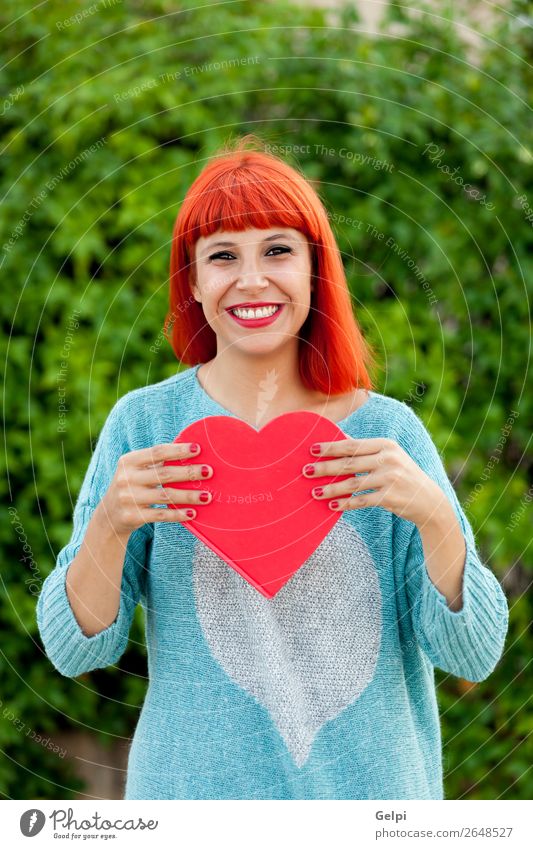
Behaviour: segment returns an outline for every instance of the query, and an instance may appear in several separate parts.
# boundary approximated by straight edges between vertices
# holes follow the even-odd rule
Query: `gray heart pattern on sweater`
[[[382,601],[377,569],[367,546],[353,526],[341,518],[303,565],[272,599],[267,599],[201,541],[196,542],[193,559],[193,578],[196,608],[205,638],[214,657],[230,678],[266,708],[297,766],[302,767],[308,758],[315,738],[324,724],[336,717],[360,696],[374,676],[381,641]]]

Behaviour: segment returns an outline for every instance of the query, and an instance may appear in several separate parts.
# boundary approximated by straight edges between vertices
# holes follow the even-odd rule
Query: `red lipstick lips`
[[[273,323],[282,311],[284,305],[270,302],[257,302],[254,303],[234,305],[234,306],[226,309],[226,311],[234,321],[241,326],[254,328],[269,325]],[[231,310],[238,308],[243,309],[247,308],[252,309],[263,307],[264,306],[274,306],[279,307],[273,314],[265,317],[245,319],[237,317]]]

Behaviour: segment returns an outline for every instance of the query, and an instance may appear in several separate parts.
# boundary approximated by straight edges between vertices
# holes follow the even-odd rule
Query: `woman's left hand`
[[[348,438],[343,440],[319,443],[320,453],[313,455],[318,461],[304,466],[302,472],[306,478],[313,480],[322,476],[355,475],[342,481],[321,486],[319,481],[311,494],[319,500],[327,499],[331,509],[341,511],[376,506],[382,507],[420,527],[435,516],[443,506],[448,506],[446,496],[439,486],[427,475],[396,441],[385,438],[356,439]],[[305,472],[312,466],[316,467],[313,475]],[[374,490],[363,495],[351,493],[367,490]],[[335,459],[320,460],[321,456]]]

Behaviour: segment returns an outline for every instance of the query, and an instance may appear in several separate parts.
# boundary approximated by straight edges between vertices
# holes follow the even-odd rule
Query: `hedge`
[[[181,369],[161,331],[167,308],[170,237],[182,197],[208,157],[232,136],[255,132],[315,181],[337,234],[358,317],[382,362],[375,389],[412,404],[428,426],[475,531],[481,554],[505,586],[512,614],[505,654],[489,680],[473,685],[436,670],[443,732],[446,798],[531,799],[533,757],[530,668],[533,647],[530,542],[532,483],[529,301],[533,277],[531,120],[532,52],[524,3],[499,12],[477,47],[468,45],[443,2],[415,14],[391,4],[380,36],[367,35],[352,5],[321,9],[277,2],[205,5],[157,0],[145,2],[48,3],[32,8],[7,0],[0,11],[4,65],[1,73],[3,136],[1,245],[5,434],[0,483],[9,509],[1,526],[3,614],[0,623],[0,792],[7,798],[71,799],[85,787],[68,762],[35,739],[70,729],[87,729],[105,744],[126,745],[135,728],[147,681],[142,612],[137,608],[128,649],[117,666],[68,680],[57,674],[43,653],[35,618],[36,595],[71,532],[72,508],[100,428],[116,399],[131,389],[166,378]]]

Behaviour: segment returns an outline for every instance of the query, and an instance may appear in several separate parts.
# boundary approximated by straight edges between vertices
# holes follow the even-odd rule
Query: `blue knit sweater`
[[[140,602],[145,612],[149,684],[129,751],[125,799],[443,799],[442,745],[433,667],[475,682],[486,679],[501,658],[508,626],[508,603],[499,581],[480,560],[473,533],[430,436],[419,416],[404,403],[373,391],[366,403],[338,424],[348,438],[383,437],[395,439],[448,496],[463,527],[467,550],[461,611],[452,611],[426,572],[420,535],[415,525],[378,506],[345,512],[306,563],[271,600],[264,597],[180,523],[150,523],[134,531],[127,542],[119,614],[111,625],[90,638],[82,632],[70,606],[64,585],[67,569],[79,549],[90,517],[106,490],[122,453],[173,440],[185,426],[208,415],[234,415],[214,401],[199,384],[196,365],[161,382],[128,392],[113,406],[99,437],[74,509],[72,536],[43,585],[37,604],[37,623],[47,655],[60,674],[72,676],[118,663],[126,647],[135,606]]]

